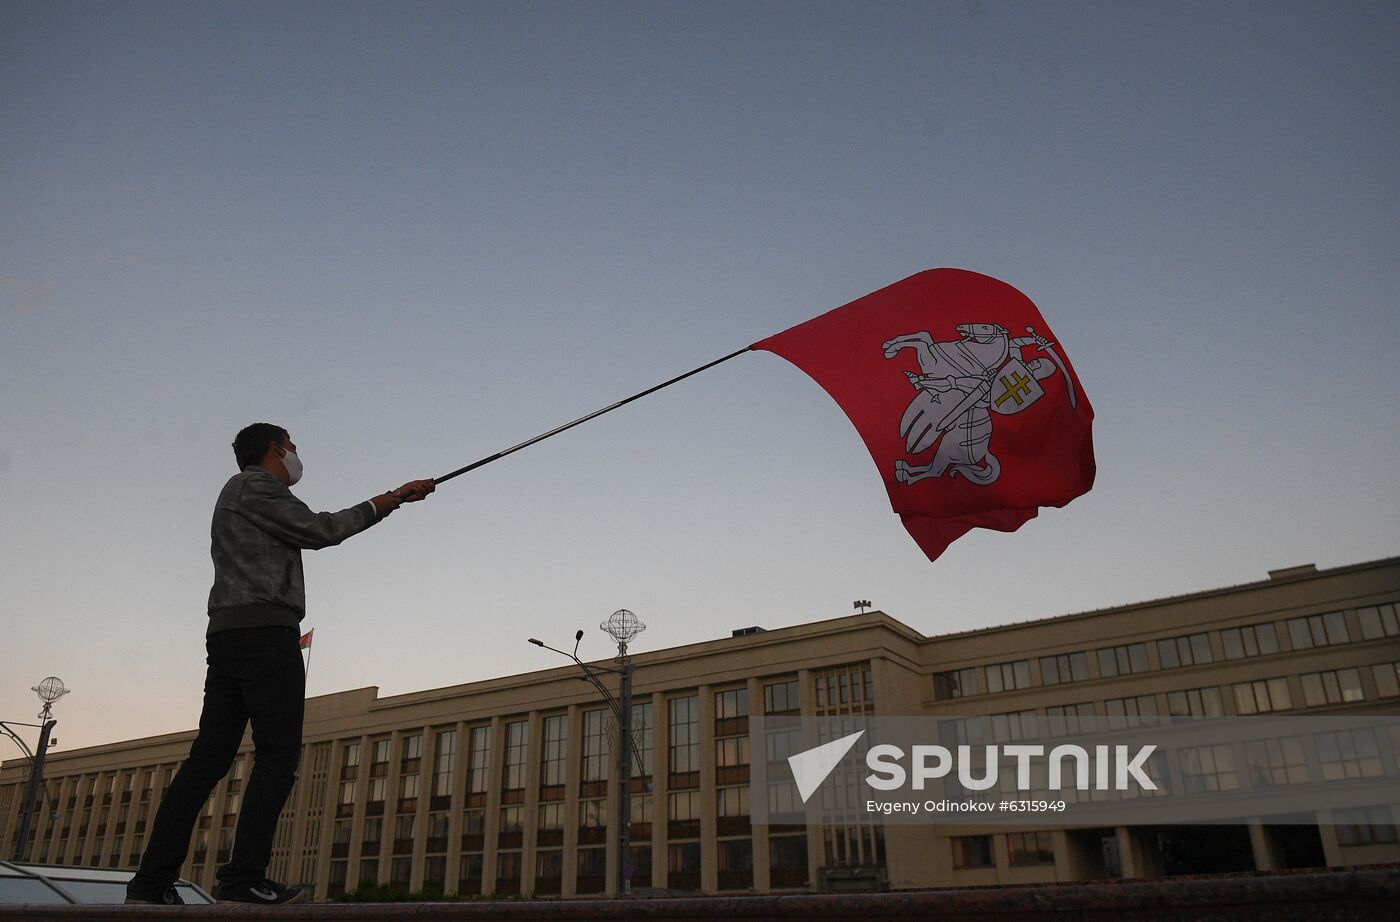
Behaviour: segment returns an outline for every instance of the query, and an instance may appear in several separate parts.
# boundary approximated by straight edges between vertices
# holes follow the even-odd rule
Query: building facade
[[[1300,566],[1248,585],[929,638],[879,611],[635,655],[633,729],[639,747],[631,783],[631,886],[634,891],[721,893],[995,884],[1400,861],[1396,803],[1319,814],[1285,826],[1261,817],[1230,828],[1120,827],[1088,830],[1041,821],[1025,826],[754,825],[749,818],[749,785],[751,716],[918,715],[1097,715],[1400,714],[1400,557],[1324,571]],[[571,666],[380,699],[373,687],[308,699],[301,773],[278,826],[271,876],[311,887],[317,899],[332,898],[366,881],[451,894],[612,895],[620,857],[611,830],[617,807],[612,754],[617,731],[604,704]],[[134,868],[160,797],[194,738],[191,731],[49,755],[44,796],[30,834],[31,861]],[[183,875],[207,888],[230,851],[242,790],[253,764],[248,740],[199,820]],[[14,759],[0,768],[0,842],[15,845],[27,762]],[[1343,757],[1345,771],[1396,773],[1400,737]],[[1257,756],[1240,751],[1198,770],[1211,784],[1228,790]],[[1286,753],[1269,753],[1269,770],[1297,771]]]

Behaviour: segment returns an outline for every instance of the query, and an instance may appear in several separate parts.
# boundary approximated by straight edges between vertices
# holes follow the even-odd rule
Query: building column
[[[563,852],[561,890],[561,897],[576,896],[580,787],[583,741],[583,709],[576,704],[569,706],[567,712],[568,744],[566,748],[565,793],[563,813]]]
[[[494,892],[497,875],[497,857],[503,784],[505,719],[500,716],[492,716],[490,723],[490,753],[488,762],[485,819],[483,830],[483,860],[482,879],[483,893],[488,894]]]
[[[750,677],[747,681],[747,692],[749,705],[750,775],[750,816],[761,807],[751,800],[755,797],[767,798],[766,790],[754,791],[752,783],[754,772],[753,765],[760,760],[767,760],[766,740],[760,735],[754,733],[755,715],[761,720],[766,711],[762,684],[757,677]],[[768,825],[751,824],[751,836],[753,860],[753,886],[756,893],[765,893],[771,889],[771,876]]]
[[[536,862],[538,823],[539,789],[543,754],[542,717],[539,710],[531,710],[528,716],[524,807],[522,824],[521,875],[521,895],[533,894],[536,875]]]
[[[370,739],[367,735],[358,738],[359,750],[359,763],[356,767],[354,795],[351,812],[351,830],[347,856],[346,891],[358,889],[364,827],[369,783],[369,768],[372,756]],[[337,774],[335,801],[339,802],[339,763],[344,757],[333,752]]]
[[[465,790],[466,768],[470,754],[468,748],[469,736],[468,725],[463,721],[457,721],[455,728],[456,744],[452,775],[450,782],[450,799],[448,823],[448,839],[444,873],[444,895],[455,895],[458,891],[461,868],[461,840],[465,807]]]
[[[662,889],[668,887],[669,855],[669,783],[670,763],[668,699],[663,692],[656,692],[653,696],[653,834],[652,842],[653,856],[652,887]]]
[[[1277,870],[1277,864],[1268,832],[1259,817],[1251,817],[1248,821],[1248,828],[1256,870]]]
[[[436,734],[431,726],[424,726],[420,731],[422,739],[420,750],[422,754],[418,774],[419,779],[415,813],[415,831],[410,878],[410,891],[421,891],[425,874],[426,848],[434,765],[436,757]]]
[[[815,892],[818,887],[818,872],[825,859],[825,844],[822,824],[809,822],[807,826],[807,841],[809,889]],[[817,709],[815,687],[815,673],[809,669],[800,669],[798,673],[799,697],[801,704],[801,715],[805,718],[813,718],[821,716]]]
[[[715,724],[715,707],[713,686],[700,684],[697,691],[698,696],[700,809],[701,889],[702,894],[714,894],[718,889],[717,858],[717,819]]]

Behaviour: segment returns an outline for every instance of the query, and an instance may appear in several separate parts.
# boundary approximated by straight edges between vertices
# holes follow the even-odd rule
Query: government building
[[[630,787],[630,888],[633,893],[700,894],[916,888],[1166,876],[1183,873],[1400,862],[1400,803],[1375,803],[1271,823],[1266,816],[1228,826],[1120,826],[1084,829],[1041,815],[1024,825],[753,824],[748,809],[750,765],[749,717],[864,715],[1213,716],[1274,713],[1400,715],[1400,557],[1325,570],[1307,566],[1275,571],[1257,582],[1117,607],[929,637],[878,610],[774,630],[749,629],[705,642],[634,654],[633,724],[638,751]],[[372,686],[308,699],[300,777],[281,817],[270,875],[329,900],[368,881],[423,892],[467,895],[600,896],[617,890],[615,727],[599,694],[570,666],[384,698]],[[162,793],[188,750],[193,730],[50,755],[28,847],[30,861],[134,869]],[[1171,774],[1171,785],[1206,798],[1273,778],[1279,784],[1313,774],[1365,781],[1400,774],[1400,735],[1357,732],[1319,761],[1283,749],[1224,744]],[[197,824],[184,876],[207,889],[230,852],[242,791],[253,765],[249,739]],[[16,758],[0,767],[0,839],[11,852],[17,835],[28,761]]]

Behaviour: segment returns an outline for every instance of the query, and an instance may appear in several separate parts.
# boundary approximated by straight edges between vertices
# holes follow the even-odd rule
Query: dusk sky
[[[585,656],[610,654],[598,623],[623,606],[647,622],[637,652],[847,615],[860,598],[930,636],[1255,581],[1287,565],[1338,566],[1400,554],[1400,416],[1395,357],[1400,343],[1400,3],[588,3],[0,3],[0,719],[34,721],[34,683],[57,674],[74,690],[57,705],[59,750],[194,728],[200,708],[212,504],[235,467],[229,443],[242,425],[264,420],[288,427],[307,471],[294,492],[315,509],[339,510],[413,478],[440,475],[926,268],[960,266],[1005,280],[1035,301],[1070,357],[1096,412],[1097,485],[1011,534],[974,531],[931,564],[903,529],[857,432],[819,386],[773,354],[752,353],[457,480],[339,547],[306,553],[311,696],[375,684],[385,696],[560,665],[526,638],[564,645],[583,627]]]

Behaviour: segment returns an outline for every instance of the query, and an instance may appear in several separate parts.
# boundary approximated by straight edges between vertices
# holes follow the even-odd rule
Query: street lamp
[[[618,643],[617,667],[589,666],[577,657],[578,646],[585,632],[576,631],[574,652],[568,653],[549,646],[539,639],[530,638],[529,643],[569,657],[583,672],[581,679],[589,682],[600,692],[618,724],[617,767],[618,782],[617,833],[618,862],[616,883],[619,896],[630,894],[630,786],[632,762],[636,759],[641,770],[640,757],[632,743],[631,720],[633,664],[627,655],[627,644],[646,627],[633,612],[623,609],[615,612],[599,626]],[[596,673],[618,674],[620,678],[619,699],[615,699]]]
[[[26,787],[16,841],[13,860],[21,863],[27,848],[27,839],[34,812],[36,798],[42,783],[43,769],[47,751],[50,747],[51,732],[57,721],[51,718],[52,704],[69,692],[60,679],[50,676],[31,688],[44,704],[38,716],[42,724],[0,721],[0,729],[17,744],[30,760],[31,765],[29,778]],[[10,728],[13,726],[38,727],[41,731],[36,752],[31,752],[20,737]]]

